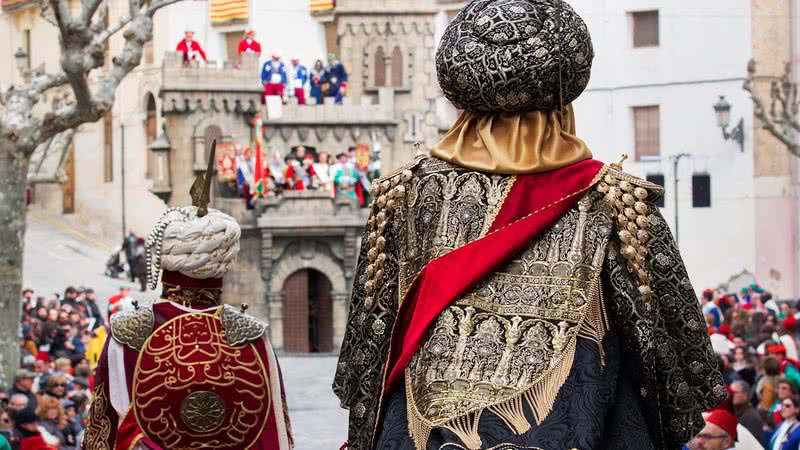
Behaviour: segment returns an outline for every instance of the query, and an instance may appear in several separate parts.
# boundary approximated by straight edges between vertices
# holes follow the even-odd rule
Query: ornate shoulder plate
[[[648,217],[652,207],[651,203],[653,199],[663,194],[664,190],[661,186],[651,183],[618,170],[618,166],[612,165],[596,189],[605,195],[604,200],[612,209],[616,215],[618,235],[622,243],[621,252],[628,263],[629,270],[638,279],[638,288],[645,302],[650,302],[652,295],[652,290],[650,286],[650,275],[647,270],[647,244],[651,236],[648,229],[649,221]]]
[[[146,340],[153,331],[155,319],[151,306],[130,311],[116,314],[110,320],[112,336],[118,342],[138,351],[142,348]]]
[[[262,338],[266,332],[268,328],[267,324],[256,319],[239,311],[234,307],[229,305],[225,305],[220,316],[228,345],[233,346],[239,346]]]

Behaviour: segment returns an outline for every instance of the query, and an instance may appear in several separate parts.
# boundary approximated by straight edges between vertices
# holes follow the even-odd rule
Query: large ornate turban
[[[172,208],[166,211],[147,240],[147,246],[153,258],[150,270],[151,284],[154,288],[160,269],[171,272],[175,272],[194,279],[215,279],[222,278],[235,260],[240,247],[241,228],[234,218],[215,209],[209,209],[207,215],[197,218],[197,207],[185,207],[181,208]]]
[[[458,108],[477,113],[501,112],[554,111],[576,99],[586,87],[589,81],[593,55],[591,38],[585,23],[564,0],[473,0],[455,17],[446,30],[436,55],[436,62],[439,82],[446,97]]]

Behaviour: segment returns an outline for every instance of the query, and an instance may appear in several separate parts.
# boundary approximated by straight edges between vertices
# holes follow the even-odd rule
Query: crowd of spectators
[[[70,450],[79,448],[83,431],[87,423],[93,385],[93,372],[99,359],[106,337],[105,316],[98,305],[95,292],[90,288],[78,288],[68,287],[62,295],[34,296],[33,290],[27,289],[22,293],[22,320],[20,330],[20,368],[16,373],[12,385],[0,390],[0,450]],[[125,289],[120,294],[128,294]]]
[[[800,303],[778,301],[758,285],[753,284],[733,294],[722,291],[705,290],[700,300],[714,351],[718,354],[720,369],[729,392],[729,400],[706,417],[706,428],[687,446],[691,449],[721,449],[734,448],[763,448],[771,450],[798,450],[800,446],[800,371],[799,337]]]

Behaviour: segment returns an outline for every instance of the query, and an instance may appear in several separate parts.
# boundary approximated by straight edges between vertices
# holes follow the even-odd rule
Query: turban
[[[235,219],[215,209],[208,209],[208,214],[202,217],[196,217],[197,207],[184,207],[182,208],[171,208],[164,213],[153,231],[147,239],[147,247],[150,258],[154,257],[149,272],[151,287],[154,288],[160,269],[171,272],[175,272],[194,279],[218,279],[223,277],[235,260],[239,250],[241,230]]]
[[[555,111],[575,100],[588,85],[594,53],[587,25],[564,0],[473,0],[454,18],[445,31],[436,55],[436,65],[439,83],[445,95],[457,108],[479,113],[502,112]]]

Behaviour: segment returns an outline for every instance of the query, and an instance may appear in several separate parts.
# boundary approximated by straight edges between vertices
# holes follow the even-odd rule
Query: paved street
[[[121,284],[132,286],[132,295],[142,300],[151,301],[156,297],[154,292],[140,293],[133,284],[105,277],[103,271],[113,243],[103,241],[75,224],[70,224],[36,213],[28,214],[28,228],[26,233],[24,271],[24,285],[33,288],[38,295],[62,291],[68,285],[93,287],[97,292],[103,309],[105,309],[107,298],[115,294]],[[346,411],[341,409],[330,388],[335,370],[336,358],[331,356],[317,357],[293,357],[279,356],[285,383],[297,450],[337,450],[346,438],[347,420]]]
[[[139,293],[137,285],[123,280],[117,280],[104,276],[105,265],[113,247],[120,244],[109,242],[95,236],[90,232],[59,218],[50,217],[38,212],[28,213],[25,247],[23,282],[24,287],[34,288],[35,295],[46,295],[56,292],[63,293],[67,286],[83,286],[95,288],[101,307],[105,310],[106,300],[117,293],[121,285],[130,286],[135,297],[144,300],[153,300],[156,293]]]
[[[338,450],[347,437],[347,412],[339,407],[339,402],[331,390],[331,386],[337,358],[328,356],[322,357],[279,357],[286,385],[288,401],[297,450]]]

